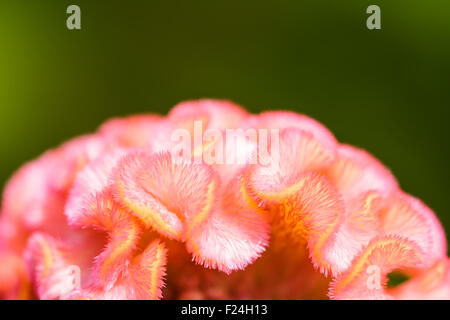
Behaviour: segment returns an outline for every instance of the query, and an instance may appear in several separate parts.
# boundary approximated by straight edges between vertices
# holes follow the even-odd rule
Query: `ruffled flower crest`
[[[96,133],[74,139],[26,164],[14,174],[4,190],[0,220],[0,298],[83,299],[237,298],[317,298],[356,299],[450,298],[450,270],[444,231],[434,213],[419,200],[401,191],[396,180],[389,170],[366,151],[340,143],[326,127],[307,116],[285,111],[272,111],[254,115],[228,101],[206,99],[180,103],[172,109],[167,117],[151,114],[112,119],[103,124]],[[394,288],[387,287],[389,273],[400,270],[407,274],[410,280]],[[182,158],[176,150],[175,131],[191,138]],[[231,130],[238,130],[238,139],[233,141],[226,135]],[[222,161],[231,154],[234,161]]]

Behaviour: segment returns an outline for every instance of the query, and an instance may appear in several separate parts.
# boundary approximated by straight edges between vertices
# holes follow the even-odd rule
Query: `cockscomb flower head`
[[[255,115],[228,101],[206,99],[180,103],[165,116],[146,114],[108,120],[94,133],[73,139],[27,163],[14,174],[4,189],[0,219],[0,299],[369,299],[450,299],[450,268],[444,231],[435,214],[420,200],[402,191],[392,173],[367,151],[339,142],[325,126],[307,116],[287,111],[270,111]],[[410,279],[394,287],[388,285],[389,276],[399,272]]]

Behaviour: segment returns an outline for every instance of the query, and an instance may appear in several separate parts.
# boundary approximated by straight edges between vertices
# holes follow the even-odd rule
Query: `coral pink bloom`
[[[170,112],[168,116],[170,121],[180,124],[184,124],[188,128],[192,128],[193,122],[196,121],[202,121],[203,123],[204,129],[210,128],[223,129],[230,129],[238,127],[248,115],[246,111],[237,105],[228,101],[222,100],[213,100],[205,99],[203,100],[182,102],[176,105]]]
[[[450,267],[444,230],[434,213],[419,200],[403,192],[391,172],[366,151],[340,143],[326,127],[307,116],[285,111],[272,111],[254,115],[228,101],[206,99],[179,103],[166,117],[148,114],[112,119],[103,124],[96,133],[77,138],[47,152],[20,168],[7,183],[3,194],[0,223],[0,298],[9,299],[302,299],[450,299]],[[400,272],[410,279],[395,287],[387,285],[391,272]],[[189,137],[181,158],[176,137]],[[225,136],[231,130],[238,130],[238,135],[230,139]]]
[[[68,192],[77,173],[88,163],[109,147],[102,139],[95,135],[87,135],[72,140],[53,150],[48,151],[37,159],[26,164],[15,173],[5,188],[3,196],[1,222],[0,245],[21,252],[29,235],[35,231],[44,231],[54,235],[65,235],[72,230],[68,228],[64,214],[64,207]]]
[[[25,299],[30,298],[29,289],[28,291],[29,281],[28,276],[26,270],[25,264],[19,255],[9,252],[0,251],[0,261],[2,262],[0,266],[0,299]]]
[[[111,140],[124,147],[141,147],[143,148],[150,147],[162,124],[164,119],[158,115],[150,115],[144,114],[142,115],[136,115],[123,118],[114,118],[107,121],[99,127],[99,133],[104,139]]]

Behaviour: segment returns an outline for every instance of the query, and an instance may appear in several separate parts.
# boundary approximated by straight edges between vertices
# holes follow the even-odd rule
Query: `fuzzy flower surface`
[[[204,99],[179,103],[165,116],[146,114],[112,119],[102,124],[96,132],[75,138],[25,164],[11,177],[3,192],[0,219],[0,299],[356,299],[450,299],[450,263],[444,231],[434,212],[418,199],[402,191],[392,173],[368,152],[353,146],[339,143],[328,129],[311,117],[287,111],[269,111],[254,115],[230,101]],[[397,272],[409,279],[396,286],[387,285],[389,277]]]

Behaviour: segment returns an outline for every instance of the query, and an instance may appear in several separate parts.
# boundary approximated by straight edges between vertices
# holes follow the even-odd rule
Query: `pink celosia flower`
[[[225,299],[324,299],[450,299],[450,268],[444,231],[434,213],[419,200],[401,191],[396,180],[386,167],[364,150],[338,143],[333,135],[322,125],[309,117],[290,112],[266,112],[254,116],[231,102],[215,100],[181,102],[165,117],[154,115],[140,115],[106,121],[96,133],[74,139],[26,164],[14,174],[4,190],[0,220],[0,299]],[[230,129],[257,132],[253,139],[245,136],[233,144],[218,138]],[[387,277],[393,271],[401,271],[411,279],[394,288],[387,288]],[[193,138],[180,154],[172,135],[177,129]],[[264,129],[275,130],[278,136],[271,136],[265,148],[260,142],[266,138]],[[235,156],[234,161],[203,161],[208,157],[216,160],[231,153]],[[206,133],[198,140],[197,130]],[[261,161],[238,161],[256,159]]]

